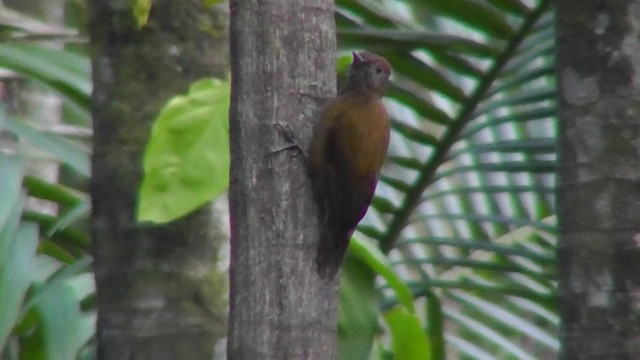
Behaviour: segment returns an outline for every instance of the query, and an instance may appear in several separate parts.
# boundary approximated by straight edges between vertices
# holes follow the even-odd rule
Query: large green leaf
[[[224,191],[228,187],[229,171],[228,117],[230,89],[229,83],[220,80],[206,79],[194,83],[187,94],[177,96],[169,101],[156,120],[144,157],[144,177],[140,191],[140,198],[138,208],[138,217],[139,221],[166,222],[184,215],[203,205]]]
[[[431,350],[429,341],[426,334],[423,330],[419,319],[416,315],[409,312],[403,307],[396,307],[388,312],[384,315],[391,332],[394,355],[394,360],[427,360],[431,359]]]
[[[342,268],[341,277],[339,317],[338,327],[339,341],[338,346],[340,359],[347,360],[369,360],[369,353],[372,347],[374,336],[378,328],[377,293],[374,286],[375,272],[365,265],[361,260],[354,256],[347,256]]]

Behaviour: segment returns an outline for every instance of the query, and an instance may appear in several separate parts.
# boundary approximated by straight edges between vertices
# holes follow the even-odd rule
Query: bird
[[[330,101],[314,130],[308,155],[310,176],[323,223],[323,230],[317,247],[316,264],[317,273],[323,278],[334,278],[338,271],[348,248],[350,239],[357,225],[366,213],[374,194],[382,165],[388,149],[390,129],[388,112],[381,99],[388,85],[392,67],[384,57],[365,51],[359,53],[353,52],[353,61],[349,68],[347,79],[335,98]]]

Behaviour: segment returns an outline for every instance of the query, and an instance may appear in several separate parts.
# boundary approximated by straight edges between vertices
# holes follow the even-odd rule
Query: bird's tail
[[[320,277],[324,279],[332,279],[335,277],[339,270],[348,248],[350,238],[354,230],[346,230],[337,229],[337,231],[326,231],[318,243],[316,259],[317,272]]]

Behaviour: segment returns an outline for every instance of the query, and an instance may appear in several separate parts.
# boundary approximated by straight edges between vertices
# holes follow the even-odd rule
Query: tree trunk
[[[559,214],[561,238],[559,245],[560,285],[560,306],[562,321],[563,359],[640,359],[640,145],[640,83],[638,79],[640,72],[640,4],[636,1],[558,0],[558,46],[557,71],[559,92],[560,140]]]
[[[334,3],[328,0],[266,0],[237,0],[231,2],[231,24],[232,94],[230,116],[231,171],[230,200],[232,237],[231,250],[229,359],[332,359],[336,357],[337,279],[324,281],[316,274],[315,259],[320,224],[303,156],[296,156],[296,149],[273,152],[286,146],[286,133],[290,130],[300,147],[307,149],[314,124],[319,118],[322,106],[335,92],[335,55]]]
[[[18,113],[47,131],[61,123],[62,111],[62,101],[57,95],[44,89],[32,81],[22,81],[19,87],[19,102],[22,106],[18,109]],[[5,0],[4,4],[24,14],[38,19],[52,26],[64,27],[65,19],[65,0]],[[28,173],[53,184],[58,182],[59,166],[57,162],[42,160],[30,160]],[[56,215],[58,211],[56,204],[35,198],[28,198],[27,207],[32,210],[51,215]],[[64,46],[64,42],[41,41],[40,46],[62,49]]]
[[[186,91],[193,81],[214,75],[223,78],[227,72],[228,58],[226,15],[217,10],[206,10],[202,0],[154,0],[148,24],[141,29],[136,28],[129,1],[91,0],[89,4],[89,27],[92,45],[94,142],[91,191],[93,203],[92,230],[98,310],[98,359],[212,359],[215,340],[224,336],[226,305],[224,301],[226,290],[225,279],[217,264],[217,251],[225,240],[209,206],[203,208],[180,220],[166,225],[144,225],[136,222],[135,214],[137,194],[142,174],[142,156],[153,120],[167,100],[172,96]]]

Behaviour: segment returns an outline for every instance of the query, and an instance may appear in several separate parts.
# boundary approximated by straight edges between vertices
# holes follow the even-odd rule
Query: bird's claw
[[[270,152],[269,155],[272,155],[280,152],[294,149],[297,150],[291,157],[295,157],[299,155],[303,155],[306,160],[307,154],[298,144],[295,138],[294,132],[288,124],[284,125],[280,123],[276,123],[275,126],[279,133],[283,138],[288,145]]]

